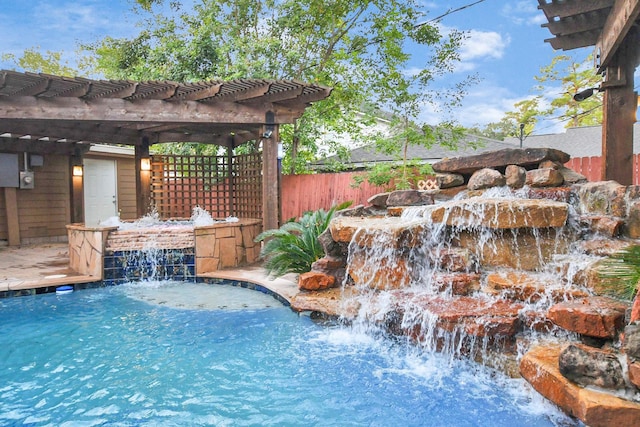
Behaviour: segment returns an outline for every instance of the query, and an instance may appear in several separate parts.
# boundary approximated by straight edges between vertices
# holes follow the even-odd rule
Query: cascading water
[[[543,315],[552,303],[588,294],[572,280],[584,266],[595,261],[597,257],[584,254],[574,242],[581,232],[573,210],[565,203],[526,199],[526,191],[514,191],[503,188],[487,191],[481,198],[455,199],[445,204],[405,208],[400,217],[374,218],[362,222],[349,243],[347,271],[353,282],[343,286],[356,289],[342,304],[358,307],[357,313],[350,323],[371,330],[405,336],[426,350],[442,352],[454,359],[464,355],[495,365],[506,363],[506,359],[496,361],[496,354],[511,353],[513,359],[533,341],[539,339],[538,330],[544,329],[548,340],[549,333],[559,339],[569,334],[550,325]],[[519,287],[502,286],[520,280]]]
[[[195,280],[195,227],[204,227],[220,223],[239,222],[237,217],[229,217],[223,221],[214,220],[207,211],[199,207],[194,207],[190,220],[161,220],[159,214],[154,211],[135,221],[122,221],[117,217],[111,218],[100,225],[119,227],[116,231],[110,233],[106,245],[107,254],[105,258],[105,278],[108,283],[121,283],[129,281],[181,280]]]

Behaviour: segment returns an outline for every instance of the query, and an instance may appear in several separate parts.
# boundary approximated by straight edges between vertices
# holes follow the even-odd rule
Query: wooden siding
[[[372,185],[365,181],[358,187],[353,187],[354,181],[352,177],[363,174],[360,172],[349,172],[345,173],[335,173],[304,175],[282,175],[281,212],[281,223],[293,218],[299,218],[304,212],[321,209],[328,210],[333,206],[348,201],[352,201],[354,206],[361,204],[367,204],[367,199],[373,195],[387,190],[388,188]]]
[[[34,189],[17,189],[17,195],[18,211],[20,227],[20,237],[22,243],[35,243],[43,241],[65,241],[67,235],[66,226],[70,221],[70,173],[69,158],[65,156],[53,155],[45,155],[43,166],[34,168]]]
[[[133,220],[137,218],[136,197],[135,166],[135,158],[117,158],[117,183],[118,205],[118,210],[120,214],[120,218],[124,220]]]

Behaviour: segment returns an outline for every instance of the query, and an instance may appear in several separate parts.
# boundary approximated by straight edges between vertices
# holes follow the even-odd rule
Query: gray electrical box
[[[34,172],[32,171],[20,171],[20,189],[33,189],[34,187]]]
[[[36,154],[30,154],[29,158],[29,162],[31,167],[42,167],[44,164],[44,158],[42,155]]]
[[[0,187],[11,187],[15,188],[19,187],[20,183],[19,176],[19,161],[18,154],[6,153],[0,153]]]

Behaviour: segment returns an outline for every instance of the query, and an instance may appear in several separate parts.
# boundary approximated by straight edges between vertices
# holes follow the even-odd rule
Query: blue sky
[[[458,73],[477,73],[482,80],[470,89],[462,107],[456,110],[457,120],[465,126],[480,125],[497,121],[519,101],[534,95],[535,77],[540,73],[540,68],[549,64],[553,57],[564,52],[554,50],[544,40],[551,37],[549,31],[540,25],[546,21],[543,12],[537,9],[538,2],[534,0],[487,0],[443,18],[441,24],[445,27],[468,31],[469,39],[461,52],[463,61],[458,68]],[[3,37],[0,52],[19,55],[27,48],[38,47],[42,50],[62,51],[71,59],[78,44],[96,41],[106,36],[123,37],[138,33],[136,23],[141,18],[131,12],[133,0],[1,0],[0,17],[3,29]],[[471,0],[437,1],[423,0],[424,10],[432,18],[475,1]],[[546,120],[538,124],[537,134],[561,131],[563,124],[552,120]],[[590,48],[567,52],[580,62],[591,52]],[[423,120],[436,123],[442,117],[426,108]],[[0,68],[12,68],[11,64],[0,62]]]

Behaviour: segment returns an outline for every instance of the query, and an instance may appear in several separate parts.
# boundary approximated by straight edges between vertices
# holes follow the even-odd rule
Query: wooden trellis
[[[152,155],[151,197],[153,205],[162,219],[175,218],[189,218],[194,208],[198,206],[206,210],[215,218],[221,219],[231,216],[246,218],[261,218],[262,212],[261,181],[261,154],[231,156],[231,165],[229,156],[204,156]]]

